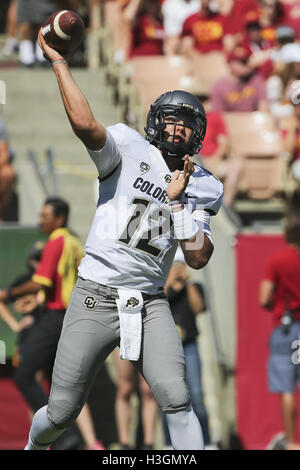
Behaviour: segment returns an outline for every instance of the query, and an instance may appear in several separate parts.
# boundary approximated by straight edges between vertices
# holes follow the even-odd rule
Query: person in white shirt
[[[173,449],[203,449],[203,438],[200,424],[192,408],[185,377],[185,364],[182,344],[163,290],[178,244],[182,247],[186,263],[194,269],[200,269],[207,264],[214,250],[209,224],[210,216],[217,213],[222,202],[223,186],[211,173],[193,163],[190,157],[200,150],[206,129],[206,120],[204,108],[195,96],[180,90],[167,92],[160,96],[150,108],[146,126],[146,138],[122,123],[106,128],[96,121],[84,96],[73,79],[67,63],[61,55],[47,45],[40,32],[39,41],[46,58],[52,63],[68,118],[75,133],[86,147],[99,172],[100,185],[98,205],[85,248],[86,255],[79,266],[79,278],[70,299],[56,356],[48,405],[38,410],[34,417],[26,450],[46,449],[75,420],[83,405],[95,374],[106,358],[116,347],[120,347],[120,358],[130,359],[146,380],[160,408],[166,415]]]
[[[182,29],[183,24],[186,18],[193,14],[198,12],[201,7],[201,0],[165,0],[162,5],[163,21],[165,34],[164,45],[164,53],[168,55],[175,55],[179,53],[180,40]]]

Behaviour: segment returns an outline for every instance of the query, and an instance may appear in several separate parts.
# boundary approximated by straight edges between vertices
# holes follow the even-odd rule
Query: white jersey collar
[[[168,176],[171,181],[172,176],[172,172],[167,165],[161,153],[160,152],[154,145],[150,144],[150,157],[152,164],[156,168],[157,168],[159,172],[161,177],[165,183],[168,183]]]

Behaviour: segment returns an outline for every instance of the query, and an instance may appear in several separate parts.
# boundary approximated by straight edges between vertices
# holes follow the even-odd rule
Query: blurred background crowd
[[[0,9],[0,116],[0,287],[9,285],[22,268],[29,244],[39,236],[33,228],[38,210],[46,196],[62,196],[71,203],[71,226],[84,242],[95,205],[97,183],[95,171],[72,136],[63,114],[50,68],[36,41],[38,29],[49,15],[61,8],[75,9],[84,19],[87,30],[86,38],[69,60],[74,74],[93,105],[96,116],[107,126],[121,120],[142,133],[149,107],[159,94],[172,89],[183,89],[197,95],[205,107],[208,122],[206,138],[200,154],[192,157],[224,182],[224,199],[221,213],[213,224],[216,248],[212,263],[201,273],[183,272],[170,278],[175,285],[172,300],[180,290],[178,282],[188,291],[191,281],[198,285],[200,304],[192,312],[208,311],[209,315],[195,317],[190,325],[192,336],[187,352],[195,361],[193,366],[199,373],[195,394],[199,397],[198,409],[206,434],[206,445],[217,444],[227,448],[265,448],[271,440],[275,446],[287,439],[295,445],[300,433],[295,419],[296,401],[293,390],[268,390],[267,378],[268,340],[274,325],[267,311],[271,303],[258,300],[260,282],[269,279],[274,290],[281,276],[265,274],[269,257],[285,246],[284,221],[292,212],[296,218],[300,212],[300,2],[295,0],[1,0]],[[129,364],[123,368],[116,357],[108,359],[107,372],[101,374],[95,388],[113,405],[101,408],[93,394],[91,406],[99,439],[107,446],[116,441],[124,448],[131,445],[149,446],[170,444],[164,424],[157,432],[156,407],[145,383],[137,381]],[[0,339],[9,338],[8,357],[13,355],[16,339],[0,321]],[[131,437],[132,403],[139,432],[134,445]],[[300,289],[294,288],[292,296],[293,311],[300,310]],[[17,445],[13,432],[10,440],[0,434],[0,448]],[[11,370],[0,365],[0,373],[6,379],[11,377]],[[300,284],[299,269],[290,274]],[[283,302],[279,317],[283,316],[289,305]],[[296,227],[296,240],[291,245],[300,246]],[[202,332],[199,342],[198,329]]]

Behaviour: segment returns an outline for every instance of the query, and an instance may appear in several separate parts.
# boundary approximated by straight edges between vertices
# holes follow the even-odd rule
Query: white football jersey
[[[166,189],[172,175],[159,150],[143,138],[139,133],[120,123],[107,128],[108,135],[106,145],[99,151],[87,150],[98,168],[100,182],[97,208],[85,248],[86,254],[79,267],[79,276],[98,283],[118,288],[133,288],[149,294],[155,294],[163,288],[175,255],[178,243],[174,236],[173,224],[167,197]],[[209,172],[196,165],[195,170],[189,181],[183,199],[189,210],[195,214],[207,214],[208,217],[194,217],[204,233],[210,237],[209,222],[209,214],[213,215],[217,213],[222,202],[223,184]]]

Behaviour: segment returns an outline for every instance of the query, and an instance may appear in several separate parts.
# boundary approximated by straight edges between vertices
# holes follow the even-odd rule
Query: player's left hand
[[[194,170],[194,163],[190,160],[188,154],[184,158],[184,171],[182,175],[180,175],[180,170],[176,170],[173,175],[172,181],[168,184],[166,191],[168,197],[170,201],[175,200],[180,200],[186,188],[189,181],[190,176]]]

